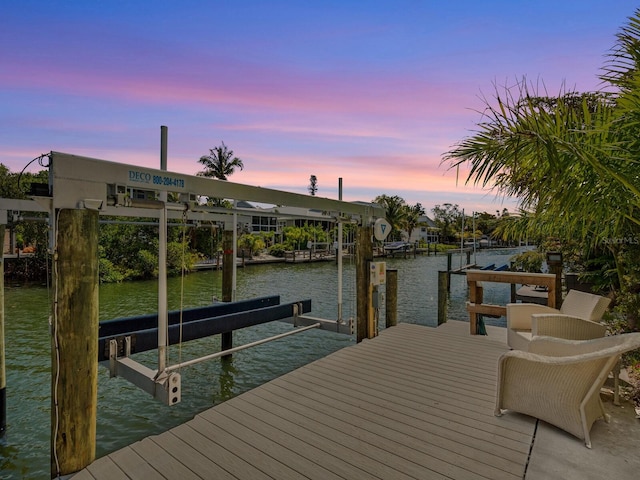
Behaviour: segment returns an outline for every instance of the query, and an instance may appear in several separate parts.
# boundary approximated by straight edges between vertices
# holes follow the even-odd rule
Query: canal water
[[[348,336],[319,330],[312,330],[234,354],[231,361],[213,360],[182,369],[182,402],[172,407],[162,405],[134,386],[119,378],[109,378],[108,370],[100,366],[98,392],[97,456],[101,456],[150,435],[159,433],[188,420],[201,411],[353,343],[354,339]],[[5,330],[7,385],[7,429],[5,438],[0,439],[0,479],[49,479],[51,378],[49,319],[51,292],[44,286],[11,285],[8,281],[5,285]],[[283,303],[311,298],[313,316],[335,319],[337,315],[337,267],[333,262],[307,264],[275,264],[251,266],[237,271],[237,300],[279,294]],[[437,322],[437,271],[446,269],[447,256],[440,255],[401,259],[386,259],[388,268],[398,269],[398,322],[435,326]],[[100,320],[157,312],[157,281],[102,285],[100,289]],[[215,298],[221,298],[221,271],[204,271],[168,280],[169,310],[207,305]],[[170,347],[169,365],[220,350],[219,336]],[[468,296],[465,276],[453,275],[448,316],[450,320],[469,320],[464,304]],[[234,335],[234,345],[239,345],[291,330],[291,324],[274,322],[237,331]],[[345,258],[343,278],[343,317],[355,316],[355,266]],[[480,265],[507,264],[518,249],[478,251],[475,261]],[[485,285],[485,302],[505,304],[509,297],[509,286],[502,284]],[[135,355],[135,359],[153,369],[156,364],[155,351]],[[453,269],[465,263],[466,259],[454,254]],[[504,319],[494,319],[486,322],[504,326]],[[380,328],[384,328],[384,311],[382,311]]]

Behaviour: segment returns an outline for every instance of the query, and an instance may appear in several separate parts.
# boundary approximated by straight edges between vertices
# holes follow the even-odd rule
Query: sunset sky
[[[456,183],[456,174],[441,163],[442,155],[471,132],[481,119],[482,97],[492,98],[495,86],[513,85],[525,76],[529,83],[545,86],[548,94],[557,94],[562,88],[583,91],[599,89],[598,75],[619,30],[638,6],[627,0],[484,0],[331,0],[327,1],[283,0],[171,0],[135,1],[113,0],[5,0],[0,8],[0,162],[16,173],[37,155],[52,150],[159,169],[160,125],[169,126],[168,170],[194,175],[199,169],[198,158],[223,141],[244,161],[245,169],[231,176],[231,181],[307,194],[310,174],[318,178],[318,196],[337,198],[338,177],[343,177],[344,199],[369,201],[380,194],[399,195],[410,204],[421,203],[429,213],[435,204],[455,203],[468,212],[513,209],[516,202],[496,199],[495,194]]]

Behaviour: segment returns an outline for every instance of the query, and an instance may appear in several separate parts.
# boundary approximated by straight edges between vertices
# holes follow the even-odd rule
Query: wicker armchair
[[[580,332],[581,323],[564,318],[568,316],[575,317],[589,321],[591,324],[582,324],[586,332],[594,332],[598,330],[592,324],[600,320],[611,301],[609,298],[570,289],[559,310],[542,305],[523,303],[513,303],[507,304],[507,342],[510,348],[520,350],[527,350],[530,340],[534,334],[532,330],[532,316],[536,314],[556,314],[545,319],[543,330],[539,330],[537,334],[579,340],[593,338],[604,335],[604,330],[601,335],[584,336]],[[553,326],[547,323],[553,321],[567,321],[567,326],[558,325],[554,332]]]
[[[513,350],[502,355],[499,360],[497,393],[495,415],[500,417],[503,409],[514,411],[529,415],[552,424],[585,441],[586,447],[591,448],[589,432],[594,421],[602,416],[608,421],[599,395],[601,387],[622,353],[640,348],[640,333],[630,333],[582,341],[570,340],[547,337],[536,337],[531,340],[528,352]]]

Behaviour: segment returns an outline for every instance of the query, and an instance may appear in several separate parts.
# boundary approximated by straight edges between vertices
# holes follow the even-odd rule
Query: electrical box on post
[[[386,262],[370,262],[370,284],[374,286],[384,285],[386,282]]]
[[[372,307],[375,309],[380,309],[385,303],[385,296],[384,291],[375,288],[372,295]]]

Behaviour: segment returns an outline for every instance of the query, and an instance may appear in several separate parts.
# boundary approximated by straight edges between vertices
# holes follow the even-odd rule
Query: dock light
[[[547,263],[550,267],[553,266],[562,266],[563,260],[562,253],[560,252],[547,252]]]

